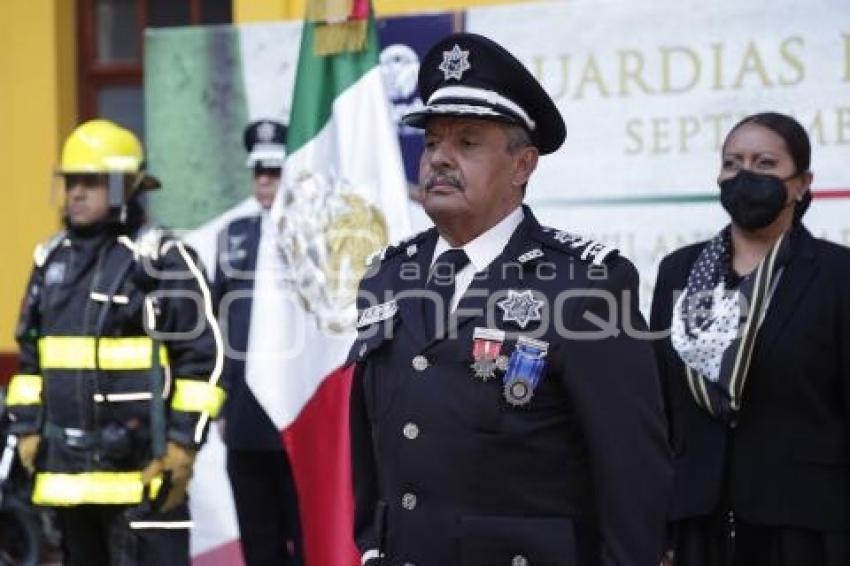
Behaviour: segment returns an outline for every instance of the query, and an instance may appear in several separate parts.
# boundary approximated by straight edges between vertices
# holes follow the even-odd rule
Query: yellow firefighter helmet
[[[59,170],[60,174],[111,173],[135,174],[140,171],[144,158],[142,145],[133,133],[108,120],[96,119],[85,122],[77,127],[66,140],[63,148]]]
[[[102,119],[95,119],[82,123],[69,135],[64,144],[57,174],[61,176],[95,174],[103,174],[108,176],[111,207],[120,207],[139,191],[158,189],[161,183],[154,177],[144,171],[144,151],[138,138],[130,131],[108,120]]]

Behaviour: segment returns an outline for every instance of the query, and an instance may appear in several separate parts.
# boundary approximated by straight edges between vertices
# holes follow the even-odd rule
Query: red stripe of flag
[[[281,433],[293,472],[299,503],[305,563],[311,566],[359,566],[360,558],[353,540],[353,524],[354,506],[349,435],[349,397],[354,365],[338,369],[325,378],[316,392],[291,425]]]
[[[814,199],[845,199],[850,198],[850,189],[820,189],[818,190],[813,190],[812,192]]]

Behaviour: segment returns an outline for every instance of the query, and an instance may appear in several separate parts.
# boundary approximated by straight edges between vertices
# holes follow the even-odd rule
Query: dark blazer
[[[757,337],[741,408],[737,418],[726,424],[712,418],[695,403],[686,384],[683,365],[668,338],[657,343],[657,355],[664,386],[675,465],[674,497],[671,508],[672,520],[707,515],[715,511],[723,497],[741,519],[755,524],[792,526],[822,530],[850,528],[850,370],[850,249],[812,237],[806,229],[798,225],[791,234],[791,258],[785,267]],[[683,289],[692,266],[706,242],[676,250],[661,262],[652,306],[651,327],[656,330],[670,328],[675,291]]]
[[[280,434],[245,382],[245,366],[244,355],[247,349],[250,325],[254,279],[261,230],[261,216],[252,216],[233,220],[219,234],[216,261],[216,273],[213,285],[214,304],[217,305],[219,319],[227,348],[223,374],[223,378],[229,387],[229,394],[221,414],[226,420],[224,441],[228,448],[242,450],[282,450]]]
[[[670,477],[669,456],[657,374],[650,344],[618,330],[625,324],[646,330],[637,306],[638,275],[629,261],[616,256],[593,268],[590,243],[541,227],[526,207],[525,217],[503,252],[465,294],[453,316],[458,330],[457,338],[428,340],[423,335],[421,299],[410,294],[424,288],[437,237],[434,228],[386,252],[362,281],[359,311],[364,313],[372,293],[385,308],[380,320],[361,325],[349,361],[356,362],[351,405],[352,446],[356,500],[355,539],[362,553],[380,548],[385,555],[382,565],[440,565],[543,564],[553,566],[657,566],[662,548]],[[508,333],[500,352],[510,356],[520,335],[534,336],[549,343],[545,372],[529,405],[512,407],[504,399],[502,373],[485,382],[472,374],[474,328],[500,328]],[[532,290],[542,302],[541,319],[521,328],[494,305],[508,290]],[[593,320],[615,320],[606,337],[567,339],[555,328],[555,319],[573,332],[600,332]],[[612,304],[598,296],[610,291]],[[566,290],[575,292],[561,303]],[[389,299],[397,299],[397,313]]]

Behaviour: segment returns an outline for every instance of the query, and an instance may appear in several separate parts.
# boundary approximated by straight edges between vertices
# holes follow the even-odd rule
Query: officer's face
[[[462,245],[496,224],[522,202],[523,187],[536,165],[538,153],[536,148],[529,146],[511,151],[505,125],[494,121],[470,118],[436,117],[428,121],[425,133],[425,147],[420,162],[419,182],[423,193],[423,206],[442,234],[453,245]]]
[[[277,167],[263,167],[258,165],[254,167],[253,176],[253,188],[255,198],[264,209],[270,209],[279,186],[281,175],[281,168]]]
[[[74,174],[65,176],[65,214],[70,225],[78,227],[86,227],[105,220],[109,214],[109,208],[108,181],[106,175],[90,174]]]

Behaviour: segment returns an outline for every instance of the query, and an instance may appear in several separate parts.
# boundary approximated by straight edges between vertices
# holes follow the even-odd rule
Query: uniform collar
[[[522,206],[518,206],[498,223],[462,247],[466,253],[475,269],[476,273],[485,269],[497,257],[503,252],[511,237],[525,217]],[[441,254],[452,247],[443,237],[439,236],[431,261],[431,266]]]

